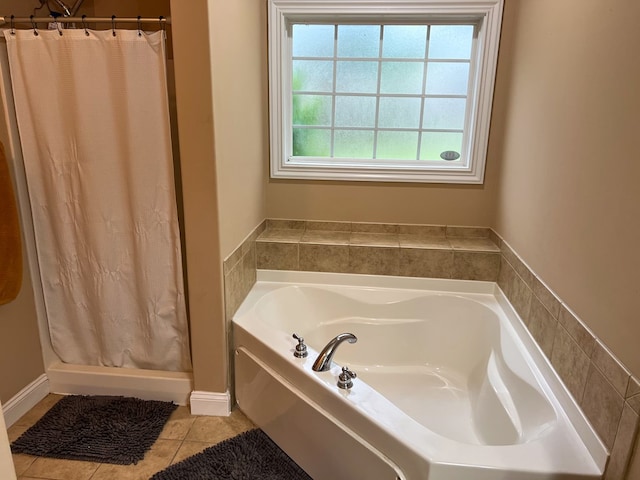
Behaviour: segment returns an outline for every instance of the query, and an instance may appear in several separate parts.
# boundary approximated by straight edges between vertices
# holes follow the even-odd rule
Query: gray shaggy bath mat
[[[313,480],[260,429],[253,429],[208,448],[197,454],[171,466],[162,471],[155,474],[150,480]]]
[[[153,445],[171,414],[177,406],[170,402],[140,400],[135,398],[112,396],[84,396],[75,395],[63,397],[38,421],[15,441],[11,445],[12,452],[54,458],[117,464],[133,464],[144,458],[145,452]]]

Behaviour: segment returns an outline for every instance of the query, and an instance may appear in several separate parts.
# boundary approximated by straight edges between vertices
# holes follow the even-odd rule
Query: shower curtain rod
[[[64,23],[116,23],[143,23],[147,24],[152,23],[158,23],[162,25],[170,24],[170,18],[164,17],[153,18],[147,17],[86,17],[59,17],[55,18],[51,16],[45,17],[14,17],[12,20],[11,16],[5,17],[0,16],[0,25],[11,24],[12,21],[14,24],[21,23],[49,23],[53,22]]]

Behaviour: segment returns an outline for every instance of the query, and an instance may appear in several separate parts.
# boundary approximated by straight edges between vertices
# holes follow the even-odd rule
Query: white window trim
[[[269,81],[271,148],[271,178],[283,179],[416,182],[437,183],[482,184],[484,177],[503,5],[503,0],[286,0],[269,0]],[[342,159],[329,162],[311,158],[293,163],[289,161],[287,145],[291,145],[291,107],[286,104],[287,92],[291,91],[291,74],[290,70],[291,46],[287,34],[289,22],[319,21],[336,22],[347,21],[355,16],[358,20],[371,16],[372,22],[380,22],[382,17],[396,21],[415,21],[416,15],[432,15],[443,21],[482,21],[477,40],[479,66],[474,73],[477,87],[474,93],[475,115],[469,119],[472,145],[468,152],[470,166],[462,167],[445,164],[437,168],[417,168],[408,162],[401,165],[381,165],[376,161],[369,164],[342,162]]]

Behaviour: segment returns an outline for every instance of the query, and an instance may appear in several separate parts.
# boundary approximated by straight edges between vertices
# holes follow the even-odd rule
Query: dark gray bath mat
[[[206,449],[202,452],[173,465],[154,475],[150,480],[313,480],[260,429],[253,429]]]
[[[140,400],[136,398],[109,396],[84,396],[74,395],[64,397],[57,403],[37,422],[15,441],[11,444],[12,452],[54,458],[117,464],[133,464],[144,458],[145,452],[153,445],[169,417],[178,405],[169,402]]]

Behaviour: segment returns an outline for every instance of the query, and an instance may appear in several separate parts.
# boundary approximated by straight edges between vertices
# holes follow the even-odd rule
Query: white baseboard
[[[231,412],[231,398],[229,392],[222,393],[201,391],[192,391],[190,398],[191,415],[216,416],[229,416]]]
[[[7,428],[14,424],[16,421],[31,409],[40,401],[50,393],[50,389],[49,380],[46,374],[42,374],[35,380],[28,385],[19,392],[6,403],[2,407]]]

